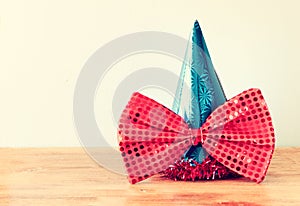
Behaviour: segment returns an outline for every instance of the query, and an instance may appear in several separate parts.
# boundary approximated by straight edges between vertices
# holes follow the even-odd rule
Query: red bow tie
[[[120,150],[121,151],[130,183],[134,184],[160,172],[166,169],[177,160],[181,158],[184,153],[192,144],[196,145],[201,142],[203,148],[214,158],[219,162],[231,170],[241,175],[259,183],[264,179],[273,153],[275,140],[273,127],[269,111],[260,90],[258,89],[250,89],[234,97],[213,111],[201,128],[197,129],[190,129],[188,125],[181,117],[157,102],[139,93],[134,93],[122,114],[119,123],[119,129],[118,133]]]

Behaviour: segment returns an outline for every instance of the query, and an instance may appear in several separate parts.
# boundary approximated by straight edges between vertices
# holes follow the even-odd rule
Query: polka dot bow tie
[[[264,180],[273,153],[275,140],[273,127],[269,111],[260,90],[258,89],[249,89],[229,100],[213,111],[201,128],[197,129],[191,129],[182,117],[155,101],[139,93],[134,93],[120,117],[118,135],[120,149],[128,176],[129,182],[134,184],[147,178],[163,171],[176,161],[180,159],[186,150],[192,145],[196,145],[201,142],[203,148],[214,158],[230,170],[259,183]]]

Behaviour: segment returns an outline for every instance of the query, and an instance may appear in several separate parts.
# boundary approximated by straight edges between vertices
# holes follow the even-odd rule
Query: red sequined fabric
[[[193,144],[201,143],[203,147],[217,163],[215,165],[223,165],[231,171],[248,178],[256,182],[261,182],[265,176],[273,153],[275,140],[273,127],[269,111],[260,90],[256,89],[250,89],[234,97],[218,108],[208,117],[206,121],[200,129],[190,129],[186,123],[181,117],[157,102],[139,93],[134,93],[122,114],[119,123],[119,128],[118,135],[120,148],[128,175],[129,182],[133,184],[165,170],[171,165],[180,160],[185,151]]]

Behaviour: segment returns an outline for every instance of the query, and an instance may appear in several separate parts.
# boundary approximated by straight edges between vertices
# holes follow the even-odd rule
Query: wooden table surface
[[[138,184],[130,185],[125,176],[113,173],[101,167],[90,158],[82,148],[49,148],[27,149],[10,149],[2,148],[0,152],[0,206],[9,205],[15,206],[24,205],[28,206],[33,205],[45,206],[50,205],[70,205],[74,206],[81,205],[107,205],[111,206],[128,205],[253,205],[300,205],[300,148],[280,148],[276,150],[265,181],[260,184],[254,183],[242,178],[233,180],[227,180],[192,182],[178,182],[161,178],[157,176]]]

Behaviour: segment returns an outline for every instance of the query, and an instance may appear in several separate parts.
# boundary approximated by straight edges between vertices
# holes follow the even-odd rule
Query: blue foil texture
[[[191,128],[200,128],[207,118],[215,109],[226,101],[226,98],[220,82],[213,66],[211,58],[201,29],[197,20],[195,22],[185,54],[185,58],[182,65],[180,76],[174,100],[172,110],[176,113],[182,116]],[[207,152],[202,147],[200,143],[198,145],[190,147],[184,155],[185,160],[192,159],[200,163],[208,156]]]

